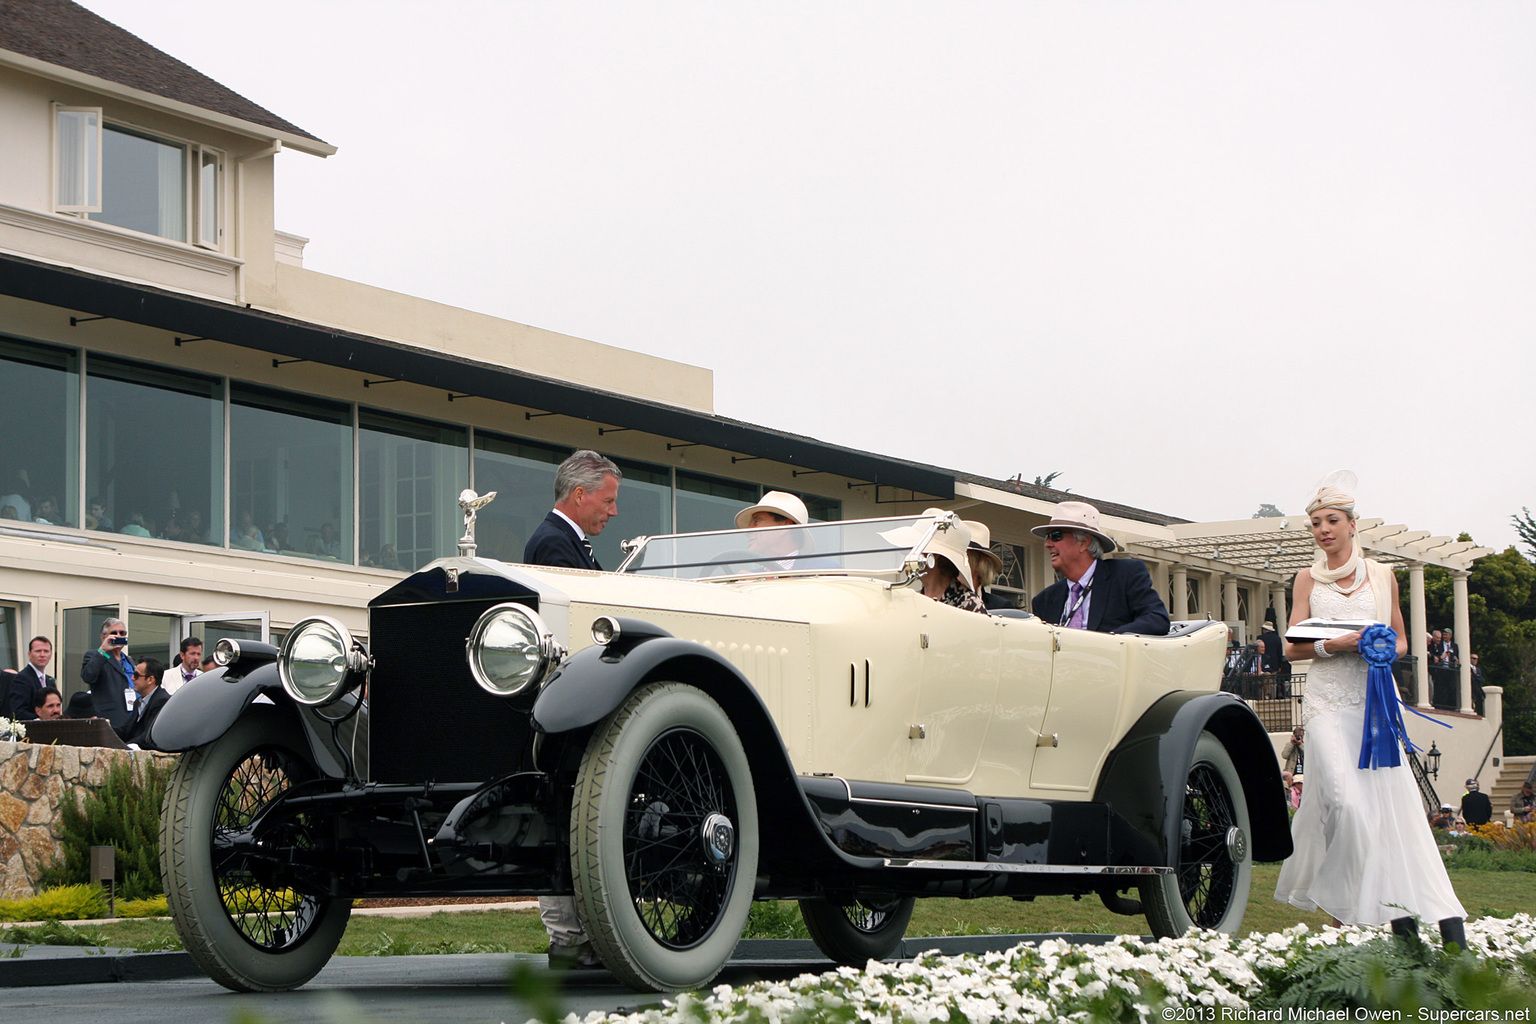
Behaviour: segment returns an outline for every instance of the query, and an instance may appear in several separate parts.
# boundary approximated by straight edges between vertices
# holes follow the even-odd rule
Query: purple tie
[[[1085,627],[1085,611],[1082,600],[1083,588],[1077,581],[1070,584],[1072,614],[1067,624],[1069,628],[1081,629]]]

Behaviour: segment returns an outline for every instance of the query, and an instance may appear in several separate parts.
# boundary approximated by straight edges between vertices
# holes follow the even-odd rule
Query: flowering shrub
[[[1491,821],[1483,826],[1470,826],[1468,831],[1487,840],[1495,849],[1510,851],[1536,851],[1536,824],[1516,821],[1510,826],[1506,826],[1502,821]]]
[[[1329,928],[1315,931],[1303,923],[1280,933],[1239,938],[1208,931],[1151,942],[1123,935],[1101,946],[1075,946],[1056,939],[979,956],[925,956],[900,964],[870,962],[863,970],[845,967],[827,973],[734,988],[722,984],[708,994],[690,993],[638,1013],[567,1015],[564,1024],[727,1024],[809,1024],[822,1021],[1003,1024],[1007,1022],[1212,1020],[1237,1017],[1232,1012],[1284,1003],[1265,994],[1317,961],[1358,965],[1405,948],[1379,929]],[[1509,920],[1484,918],[1466,925],[1471,957],[1456,960],[1419,943],[1408,947],[1418,959],[1438,959],[1463,966],[1444,971],[1455,994],[1448,1004],[1442,993],[1394,988],[1391,978],[1368,977],[1360,994],[1345,985],[1331,995],[1320,986],[1288,993],[1310,1005],[1363,1005],[1384,1000],[1405,1005],[1446,1005],[1476,1001],[1516,1007],[1529,1004],[1536,981],[1536,918],[1521,914]]]

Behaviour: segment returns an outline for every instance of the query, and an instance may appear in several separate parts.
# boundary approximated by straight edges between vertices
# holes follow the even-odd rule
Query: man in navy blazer
[[[617,514],[616,495],[623,474],[615,463],[592,450],[578,450],[565,460],[557,470],[555,481],[555,506],[526,542],[523,560],[525,564],[601,570],[587,538],[600,534],[607,522]],[[601,963],[580,921],[573,896],[544,896],[539,899],[540,915],[550,939],[549,956],[552,968],[601,967]]]
[[[555,482],[556,501],[553,508],[528,539],[523,556],[524,564],[567,567],[600,570],[588,538],[600,534],[607,522],[617,514],[617,492],[623,474],[615,463],[594,451],[579,450],[566,459],[557,470]]]
[[[138,661],[134,668],[133,687],[137,695],[135,706],[125,725],[116,730],[124,742],[144,748],[148,746],[150,730],[155,719],[170,696],[161,685],[166,666],[157,659],[147,658]]]
[[[1162,600],[1153,588],[1146,566],[1137,559],[1105,560],[1102,556],[1116,550],[1117,543],[1099,529],[1099,512],[1093,505],[1082,502],[1061,502],[1050,522],[1031,531],[1044,538],[1053,568],[1064,577],[1034,597],[1031,610],[1047,623],[1104,632],[1167,635],[1171,621]]]

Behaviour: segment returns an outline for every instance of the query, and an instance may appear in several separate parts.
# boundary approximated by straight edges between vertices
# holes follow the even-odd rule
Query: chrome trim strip
[[[942,804],[923,802],[915,802],[877,798],[857,797],[849,796],[850,803],[901,807],[910,808],[922,808],[940,810],[954,811],[973,814],[978,813],[978,808],[974,806]]]
[[[1175,869],[1167,867],[1141,866],[1033,864],[916,859],[908,860],[885,858],[883,863],[886,868],[901,869],[1001,873],[1076,875],[1172,875]]]

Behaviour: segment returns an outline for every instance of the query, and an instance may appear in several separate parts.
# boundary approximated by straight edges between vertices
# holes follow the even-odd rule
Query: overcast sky
[[[310,237],[306,267],[714,370],[717,413],[856,447],[1001,478],[1061,471],[1060,487],[1196,520],[1247,518],[1264,501],[1298,514],[1316,480],[1340,466],[1358,471],[1361,513],[1502,548],[1516,539],[1508,517],[1536,500],[1531,391],[1536,375],[1536,5],[1528,3],[897,3],[385,2],[381,0],[84,0],[85,5],[341,149],[327,160],[287,152],[278,158],[278,228]]]

